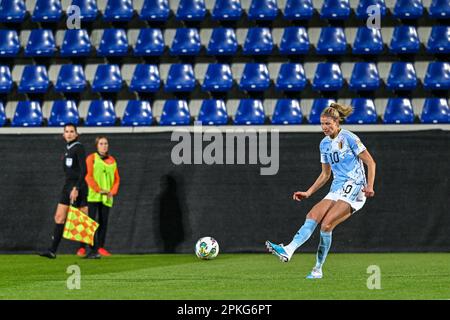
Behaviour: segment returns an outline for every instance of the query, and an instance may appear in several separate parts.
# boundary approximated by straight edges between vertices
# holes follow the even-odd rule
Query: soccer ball
[[[197,242],[195,246],[195,252],[198,258],[205,260],[215,259],[214,258],[218,256],[219,250],[219,245],[217,241],[213,238],[211,237],[201,237]]]

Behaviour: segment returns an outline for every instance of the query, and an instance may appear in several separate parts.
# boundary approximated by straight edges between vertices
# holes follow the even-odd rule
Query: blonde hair
[[[344,119],[350,115],[352,113],[353,109],[351,106],[347,105],[343,105],[336,103],[331,103],[329,107],[325,108],[321,115],[322,116],[330,117],[339,122],[340,123],[342,123]]]

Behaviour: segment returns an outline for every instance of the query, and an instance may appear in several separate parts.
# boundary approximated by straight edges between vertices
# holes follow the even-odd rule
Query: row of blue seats
[[[129,100],[120,119],[121,126],[151,126],[155,121],[149,101]],[[108,100],[94,100],[90,102],[84,125],[89,126],[114,126],[117,122],[117,115],[113,103]],[[258,125],[266,123],[266,115],[262,101],[255,99],[244,99],[240,101],[232,123],[239,125]],[[166,100],[160,117],[159,125],[192,125],[192,119],[188,104],[185,100]],[[291,125],[303,123],[303,114],[298,100],[290,99],[280,99],[276,103],[270,124]],[[20,101],[17,105],[13,118],[11,122],[12,126],[26,127],[39,126],[43,124],[43,116],[40,103],[36,101]],[[410,100],[405,98],[390,98],[387,103],[383,118],[383,123],[413,123],[415,119],[413,108]],[[210,99],[202,102],[197,121],[201,122],[206,125],[224,125],[230,123],[226,105],[224,101]],[[70,100],[58,100],[53,102],[48,122],[48,126],[61,126],[67,123],[80,123],[80,117],[76,103]],[[427,98],[424,103],[420,119],[422,123],[450,123],[450,109],[446,99],[442,98]],[[345,120],[347,124],[374,124],[378,122],[378,117],[373,100],[364,98],[354,98],[351,103],[354,109],[353,113]],[[320,124],[320,116],[324,108],[330,105],[335,100],[322,98],[314,100],[309,117],[308,122],[312,124]],[[4,106],[0,102],[0,126],[5,125],[6,121]]]
[[[311,19],[315,9],[311,0],[287,0],[284,8],[280,8],[276,0],[252,0],[246,16],[251,20],[275,20],[278,16],[280,10],[285,20],[300,20]],[[63,9],[60,0],[37,0],[34,8],[30,14],[33,21],[39,22],[60,21],[63,15]],[[103,21],[129,21],[134,17],[136,9],[134,8],[132,0],[108,0],[105,10],[101,12]],[[206,16],[208,11],[204,0],[180,0],[178,7],[174,13],[177,20],[185,21],[202,21]],[[141,10],[137,14],[140,19],[150,21],[165,21],[169,19],[171,13],[169,0],[145,0]],[[220,21],[239,20],[243,15],[244,11],[239,0],[216,0],[211,13],[212,19]],[[347,20],[351,13],[350,0],[324,0],[320,12],[320,17],[324,19],[337,20]],[[23,22],[27,13],[25,0],[3,0],[0,5],[0,22]],[[402,19],[417,19],[423,16],[425,10],[421,0],[397,0],[392,12],[395,17]],[[100,11],[95,0],[73,0],[71,4],[78,7],[80,12],[81,21],[94,21],[100,15]],[[381,16],[386,15],[386,6],[383,0],[360,0],[355,12],[358,18],[366,19],[368,14],[367,8],[372,5],[378,5]],[[434,18],[448,18],[450,14],[450,6],[447,0],[433,0],[429,8],[429,15]],[[67,8],[66,10],[70,13],[73,12]]]

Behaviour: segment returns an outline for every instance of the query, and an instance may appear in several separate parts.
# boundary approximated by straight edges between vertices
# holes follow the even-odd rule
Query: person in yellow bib
[[[85,178],[88,185],[88,195],[87,199],[89,216],[95,219],[98,212],[98,219],[99,227],[96,234],[93,247],[87,258],[99,258],[102,256],[110,256],[111,254],[104,248],[109,214],[110,209],[113,205],[113,200],[118,192],[120,180],[116,159],[109,154],[109,143],[107,137],[100,136],[95,139],[96,152],[89,155],[86,159],[87,174]],[[77,255],[83,256],[87,253],[83,244],[78,250]]]

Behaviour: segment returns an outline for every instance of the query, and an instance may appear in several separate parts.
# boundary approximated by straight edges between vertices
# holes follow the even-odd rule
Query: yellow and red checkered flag
[[[92,246],[94,242],[94,236],[99,224],[88,216],[78,209],[70,205],[68,212],[67,218],[65,223],[63,237],[67,239],[85,243]]]

